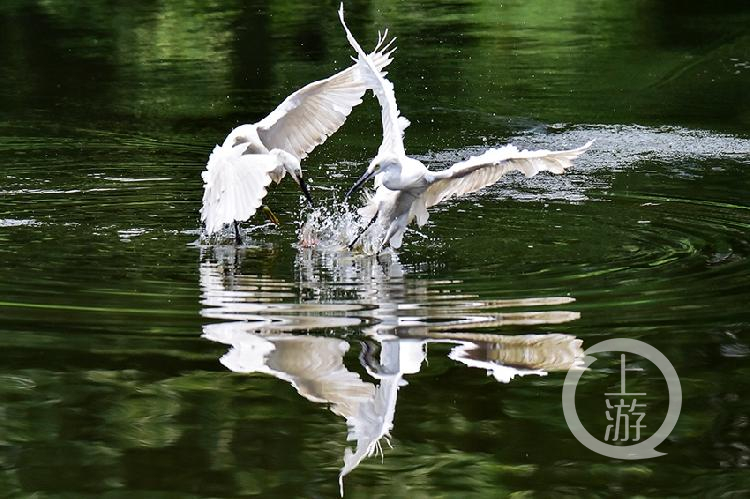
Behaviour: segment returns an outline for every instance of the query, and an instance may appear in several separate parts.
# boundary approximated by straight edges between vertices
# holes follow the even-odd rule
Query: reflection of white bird
[[[464,333],[434,333],[424,326],[422,333],[409,338],[376,334],[370,337],[379,347],[371,346],[358,357],[367,374],[380,382],[364,381],[359,374],[347,368],[344,359],[350,344],[338,338],[277,333],[257,334],[253,325],[242,321],[206,324],[202,333],[206,339],[231,345],[230,350],[219,361],[233,372],[251,373],[256,372],[266,373],[291,384],[300,395],[313,402],[326,404],[330,411],[345,418],[348,429],[347,440],[356,442],[356,448],[345,448],[343,465],[339,475],[340,492],[343,498],[343,479],[365,459],[383,451],[381,441],[385,440],[389,445],[400,388],[407,385],[406,375],[419,373],[426,359],[426,345],[430,343],[458,344],[448,353],[450,358],[471,367],[485,370],[500,382],[507,383],[515,377],[532,374],[543,376],[549,371],[564,371],[580,367],[583,356],[580,339],[562,334],[536,335],[507,335]],[[378,349],[380,354],[378,359],[374,354]]]
[[[350,349],[347,342],[336,338],[283,334],[257,334],[242,321],[204,325],[203,338],[231,345],[231,349],[219,361],[233,372],[260,372],[269,374],[292,384],[299,394],[313,402],[330,404],[329,409],[339,415],[348,418],[357,413],[360,405],[369,403],[376,391],[374,384],[363,381],[359,374],[349,371],[344,364],[344,355]]]
[[[349,343],[336,338],[282,334],[263,335],[252,333],[245,323],[238,321],[204,326],[203,336],[211,340],[231,345],[231,350],[221,358],[221,363],[234,372],[264,372],[291,383],[300,395],[313,402],[326,403],[331,411],[345,418],[349,429],[347,440],[356,441],[356,451],[345,448],[344,465],[339,476],[339,483],[343,497],[343,478],[360,464],[362,460],[382,450],[380,440],[389,438],[389,433],[393,426],[398,390],[405,382],[399,365],[392,367],[386,355],[384,361],[394,372],[380,374],[369,371],[371,375],[381,380],[379,385],[363,381],[359,374],[348,370],[344,363],[344,356],[349,348]],[[392,342],[390,357],[398,357],[400,342]],[[423,357],[410,372],[418,372]]]
[[[388,243],[394,248],[400,247],[405,229],[409,222],[415,218],[421,227],[428,219],[428,208],[447,198],[471,193],[494,183],[505,173],[511,171],[522,171],[528,178],[543,170],[560,174],[571,165],[571,161],[587,149],[591,142],[579,148],[565,151],[520,151],[512,145],[490,150],[479,156],[474,157],[441,171],[429,171],[421,161],[406,156],[403,141],[403,133],[409,122],[399,113],[392,84],[379,69],[371,57],[365,54],[345,24],[342,5],[338,13],[350,43],[359,55],[357,64],[368,87],[372,88],[381,106],[382,114],[383,139],[377,155],[371,162],[365,173],[354,185],[347,194],[347,198],[370,178],[376,175],[377,190],[359,214],[371,221],[350,245],[354,245],[359,236],[379,218],[387,227],[387,231],[380,245],[380,249]]]
[[[302,175],[300,161],[318,145],[322,143],[342,125],[354,106],[358,105],[367,89],[356,64],[324,80],[311,83],[287,97],[272,113],[258,123],[242,125],[232,130],[221,146],[216,146],[209,158],[206,170],[202,174],[204,190],[201,218],[209,234],[219,231],[227,224],[234,223],[236,239],[240,242],[237,223],[251,217],[260,206],[271,180],[279,183],[288,172],[311,203],[310,195]],[[374,52],[369,55],[371,63],[380,71],[392,61],[392,52],[385,33],[379,39]]]

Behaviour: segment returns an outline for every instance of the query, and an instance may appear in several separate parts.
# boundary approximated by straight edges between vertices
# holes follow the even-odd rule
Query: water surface
[[[509,176],[487,190],[436,207],[427,226],[407,233],[403,248],[378,259],[326,247],[300,248],[297,232],[310,214],[290,182],[276,188],[267,201],[284,222],[277,229],[254,220],[242,247],[201,244],[199,231],[200,175],[210,150],[235,125],[261,118],[294,89],[348,65],[349,52],[332,5],[311,5],[288,2],[149,2],[115,6],[101,2],[11,0],[0,7],[0,264],[0,490],[5,497],[38,497],[336,497],[342,473],[345,497],[590,496],[740,496],[747,493],[750,302],[750,101],[750,12],[743,3],[661,2],[384,2],[347,5],[350,26],[364,45],[374,43],[377,29],[388,25],[400,45],[390,71],[403,114],[411,120],[405,147],[435,169],[509,141],[524,147],[566,148],[597,140],[565,176]],[[681,418],[655,460],[624,462],[598,456],[577,442],[565,424],[560,401],[566,370],[579,364],[582,349],[619,336],[647,341],[668,356],[680,377],[684,396]],[[366,99],[339,132],[311,155],[305,164],[315,198],[330,209],[378,149],[380,126],[375,99]],[[619,382],[619,354],[601,357],[577,387],[577,410],[592,432],[605,432],[605,394]],[[666,412],[666,386],[657,368],[644,361],[631,383],[649,396],[648,422],[656,426]]]

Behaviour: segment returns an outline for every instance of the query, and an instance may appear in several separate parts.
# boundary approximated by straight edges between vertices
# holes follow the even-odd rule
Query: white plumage
[[[267,192],[267,187],[272,180],[272,176],[278,168],[276,155],[266,154],[242,154],[239,148],[224,149],[216,145],[209,159],[207,168],[202,174],[204,185],[203,208],[201,212],[206,231],[210,234],[219,231],[227,222],[247,220],[259,208]]]
[[[209,234],[219,231],[227,224],[249,219],[260,206],[271,181],[279,182],[288,172],[310,201],[310,196],[303,178],[300,163],[311,151],[342,126],[353,107],[361,103],[368,86],[362,81],[358,67],[354,65],[328,78],[311,83],[287,97],[274,111],[258,123],[238,126],[228,135],[222,145],[214,148],[202,177],[205,185],[200,218]],[[379,71],[391,62],[394,49],[389,48],[393,41],[386,43],[386,32],[379,39],[375,49],[368,57]]]
[[[504,174],[511,171],[521,171],[529,178],[541,171],[549,171],[558,175],[572,165],[572,160],[581,154],[591,145],[592,141],[579,148],[563,151],[521,151],[511,145],[489,150],[480,155],[458,163],[443,171],[429,171],[421,161],[406,156],[403,141],[403,132],[410,122],[401,116],[397,106],[393,85],[370,57],[362,49],[345,24],[342,5],[339,10],[339,16],[350,43],[358,54],[357,65],[363,74],[362,78],[373,91],[381,106],[383,139],[377,155],[371,162],[366,172],[347,193],[347,197],[375,175],[376,192],[359,211],[360,215],[371,221],[365,229],[378,220],[387,228],[379,249],[388,244],[394,248],[400,247],[405,230],[409,222],[416,218],[418,225],[426,223],[429,215],[426,209],[447,198],[471,193],[495,183]]]
[[[424,194],[426,207],[430,207],[452,196],[458,196],[471,193],[496,182],[507,172],[516,171],[522,172],[526,177],[531,177],[542,171],[548,171],[554,174],[561,174],[572,165],[572,161],[592,145],[592,140],[583,146],[575,149],[560,151],[538,150],[533,151],[523,150],[519,151],[515,146],[509,145],[499,148],[491,149],[480,155],[455,164],[449,169],[432,173],[435,180],[427,189]]]

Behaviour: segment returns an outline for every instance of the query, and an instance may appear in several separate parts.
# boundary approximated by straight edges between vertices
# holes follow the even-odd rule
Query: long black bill
[[[374,172],[365,172],[356,182],[349,190],[344,197],[344,201],[347,201],[353,193],[360,189],[369,179],[374,173]]]
[[[303,177],[300,175],[298,181],[299,179],[299,186],[302,192],[309,203],[311,207],[315,207],[310,193],[307,185]]]

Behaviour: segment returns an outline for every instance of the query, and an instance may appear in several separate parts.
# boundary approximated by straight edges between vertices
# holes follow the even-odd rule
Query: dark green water
[[[400,46],[390,70],[402,112],[413,122],[406,134],[406,150],[437,168],[507,141],[528,147],[566,148],[598,140],[566,176],[508,177],[486,191],[436,207],[427,227],[407,233],[403,249],[385,261],[296,247],[300,196],[285,182],[267,199],[285,224],[253,230],[242,248],[198,244],[202,170],[210,151],[235,125],[260,119],[293,90],[348,65],[349,51],[337,20],[335,1],[316,6],[304,2],[97,2],[4,0],[0,10],[0,497],[337,497],[347,441],[347,420],[357,432],[392,426],[382,454],[366,458],[344,478],[345,497],[745,496],[750,493],[750,309],[750,11],[745,2],[577,1],[357,2],[347,5],[350,27],[370,47],[378,28],[389,26]],[[575,440],[562,417],[561,394],[565,371],[580,350],[612,337],[646,340],[670,358],[682,382],[682,415],[656,460],[622,461],[596,455]],[[351,183],[378,148],[381,130],[376,103],[369,97],[339,132],[312,154],[305,164],[315,197],[324,203]],[[601,356],[577,386],[577,410],[587,429],[603,438],[606,393],[619,386],[619,353]],[[651,363],[632,359],[644,371],[631,373],[629,384],[648,394],[647,433],[660,424],[667,406],[665,380]]]

